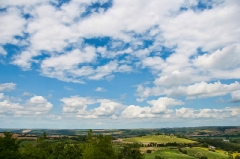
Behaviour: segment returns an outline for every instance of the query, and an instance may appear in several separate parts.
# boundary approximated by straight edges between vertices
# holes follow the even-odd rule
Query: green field
[[[31,140],[33,141],[22,141],[20,144],[21,147],[27,144],[31,144],[34,145],[38,142],[35,140]]]
[[[190,140],[182,138],[172,137],[165,135],[153,135],[155,136],[150,136],[136,137],[123,139],[123,141],[130,142],[147,143],[153,142],[156,143],[174,143],[172,142],[181,143],[194,143],[195,141]]]
[[[197,153],[201,153],[203,156],[207,156],[208,158],[209,159],[228,159],[228,155],[224,154],[225,153],[215,152],[209,151],[206,149],[198,147],[193,147],[195,148],[182,148],[182,150],[186,150],[188,155],[195,156]]]
[[[164,157],[164,159],[196,159],[196,157],[189,156],[181,153],[177,150],[158,150],[160,151],[156,151],[152,153],[146,153],[145,155],[145,159],[154,159],[155,155],[156,156]]]
[[[24,147],[23,146],[28,144],[35,145],[37,144],[37,141],[35,140],[25,140],[20,143],[20,147]],[[53,140],[47,139],[44,141],[51,142],[60,142],[57,140]]]

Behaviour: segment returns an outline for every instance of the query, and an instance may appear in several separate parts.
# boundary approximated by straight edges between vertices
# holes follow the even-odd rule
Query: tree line
[[[132,144],[124,144],[119,147],[114,147],[112,143],[112,137],[105,135],[93,135],[92,130],[89,130],[86,141],[77,143],[75,141],[74,143],[67,140],[63,140],[58,142],[51,142],[46,139],[46,132],[40,137],[37,140],[36,144],[26,144],[22,147],[20,146],[21,140],[16,139],[12,137],[13,134],[9,132],[4,132],[4,137],[0,137],[0,158],[3,159],[63,159],[143,159],[144,155],[140,151],[140,145],[136,143]]]

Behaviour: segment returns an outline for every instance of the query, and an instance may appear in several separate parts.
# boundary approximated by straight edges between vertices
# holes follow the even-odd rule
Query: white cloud
[[[64,103],[63,108],[63,112],[68,114],[68,117],[87,119],[98,119],[102,118],[109,119],[121,120],[126,119],[137,119],[141,118],[148,119],[154,118],[155,119],[175,119],[173,120],[184,118],[189,118],[200,119],[204,118],[207,119],[212,118],[217,119],[234,118],[240,116],[240,109],[237,107],[227,107],[219,109],[213,108],[206,108],[200,109],[188,108],[184,107],[177,109],[173,109],[172,107],[181,105],[185,104],[183,101],[165,97],[161,97],[156,100],[151,100],[146,102],[151,105],[142,107],[134,105],[125,106],[118,102],[108,99],[92,99],[88,97],[71,96],[73,97],[60,99]],[[90,109],[89,110],[88,105],[97,104],[97,103],[101,104],[98,107]]]
[[[218,50],[209,55],[210,54],[205,54],[201,56],[198,56],[194,61],[195,65],[199,67],[203,67],[213,69],[230,69],[235,68],[240,66],[240,45],[238,44],[234,44],[226,47],[221,50]]]
[[[18,54],[14,56],[14,60],[11,63],[20,67],[24,70],[29,70],[31,68],[31,64],[32,62],[36,62],[37,63],[38,61],[31,59],[35,56],[39,54],[38,52],[34,51],[24,51],[22,52],[20,53],[22,54]]]
[[[4,84],[0,84],[0,90],[1,92],[6,91],[10,91],[15,89],[16,85],[15,83],[2,83]]]
[[[188,98],[192,98],[194,99],[196,97],[203,98],[215,96],[220,96],[228,94],[232,92],[240,89],[240,85],[239,82],[235,81],[234,83],[227,84],[223,84],[219,81],[217,82],[211,83],[201,82],[186,86],[181,86],[166,88],[159,86],[149,87],[145,87],[141,85],[138,86],[137,91],[138,101],[142,101],[146,99],[147,97],[152,96],[158,96],[162,95],[173,96],[185,96]]]
[[[97,101],[100,103],[100,106],[96,108],[94,108],[94,115],[99,116],[97,117],[106,116],[108,117],[114,115],[119,114],[119,112],[123,107],[124,106],[120,103],[116,102],[106,99],[101,99]]]
[[[193,118],[194,116],[194,109],[190,108],[188,108],[182,107],[184,108],[176,109],[176,116],[182,118]]]
[[[35,113],[37,115],[43,114],[47,114],[51,109],[53,105],[44,98],[45,97],[39,96],[34,96],[28,100],[25,105],[26,109],[31,111],[31,113]]]
[[[227,46],[227,45],[232,43],[239,42],[239,30],[237,29],[240,23],[237,19],[237,15],[239,14],[239,5],[235,4],[228,5],[227,1],[221,5],[215,6],[211,9],[200,12],[195,12],[191,10],[186,11],[173,18],[167,19],[160,27],[162,30],[165,41],[165,45],[170,46],[178,45],[176,52],[176,54],[180,54],[190,55],[195,53],[197,47],[201,47],[203,51],[210,51]],[[169,58],[169,60],[174,57],[173,56]]]
[[[63,106],[63,111],[64,113],[68,113],[80,111],[81,112],[85,112],[86,109],[88,104],[94,104],[95,102],[94,100],[87,98],[76,96],[72,96],[69,98],[62,98],[60,101],[64,103]]]
[[[186,108],[182,107],[184,108],[176,109],[176,116],[180,118],[207,118],[222,119],[226,118],[235,117],[240,115],[240,109],[237,107],[226,107],[222,109],[211,109],[207,108],[203,109],[195,110],[192,108]]]
[[[78,16],[84,11],[79,8],[78,12],[75,12],[75,16],[71,16],[71,13],[67,11],[66,6],[62,8],[64,10],[58,10],[53,6],[49,4],[42,4],[44,5],[40,5],[33,10],[31,14],[33,15],[33,20],[28,23],[27,31],[31,34],[30,39],[31,43],[31,47],[35,50],[59,51],[63,51],[61,50],[68,45],[68,42],[77,42],[78,40],[78,33],[75,28],[73,24],[71,22],[74,18]],[[74,6],[72,11],[76,10]],[[78,6],[76,3],[76,7],[78,8]]]
[[[185,84],[189,84],[189,82],[193,81],[191,80],[191,76],[187,73],[182,73],[177,70],[175,70],[172,74],[168,75],[160,76],[160,77],[155,79],[154,84],[158,86],[171,86],[169,87],[174,86],[179,86]],[[177,72],[179,73],[176,73]]]
[[[149,106],[143,107],[132,105],[128,106],[122,113],[122,117],[125,118],[151,118],[155,117],[162,118],[169,118],[173,112],[173,110],[169,108],[171,108],[171,107],[185,104],[182,101],[171,98],[163,97],[161,97],[156,100],[151,100],[146,102],[152,106]]]
[[[78,64],[92,62],[95,58],[96,57],[95,50],[93,47],[87,47],[83,50],[85,51],[75,50],[74,50],[65,54],[60,55],[55,57],[51,57],[43,61],[41,65],[41,68],[44,69],[52,68],[56,70],[69,70],[75,67],[77,67]]]
[[[171,96],[169,95],[174,96],[168,92],[173,92],[174,88],[167,88],[169,89],[162,87],[156,86],[152,87],[148,87],[148,86],[145,87],[141,85],[138,85],[137,89],[137,93],[135,94],[138,98],[137,99],[138,102],[142,102],[143,101],[147,98],[151,96],[161,96],[166,95]],[[175,93],[174,95],[176,95]],[[178,93],[177,95],[179,95]],[[181,95],[183,95],[182,93]]]
[[[31,98],[30,97],[29,103],[35,104],[39,104],[46,103],[47,100],[41,96],[35,96]]]
[[[171,50],[172,54],[168,55],[163,55],[164,59],[160,57],[149,57],[141,59],[142,67],[148,67],[152,70],[153,74],[158,74],[159,77],[154,80],[155,87],[144,87],[140,85],[138,86],[137,91],[138,101],[142,101],[149,96],[155,96],[166,95],[170,96],[175,95],[179,95],[190,96],[195,95],[201,97],[205,97],[223,95],[227,94],[234,90],[238,90],[238,84],[229,84],[232,86],[228,86],[221,84],[206,84],[217,79],[239,79],[239,54],[239,37],[240,33],[238,27],[240,23],[237,19],[240,7],[236,0],[231,2],[225,1],[224,3],[212,6],[214,8],[201,11],[194,11],[190,9],[186,11],[182,12],[175,16],[165,18],[159,26],[161,32],[161,36],[157,36],[152,48],[157,47],[159,48],[163,45]],[[197,49],[201,49],[204,54],[198,54]],[[178,69],[178,73],[173,73]],[[218,39],[217,41],[213,39]]]
[[[41,66],[41,74],[48,77],[68,82],[84,83],[83,79],[97,80],[104,79],[109,79],[114,77],[114,73],[121,72],[129,72],[133,71],[133,66],[124,64],[120,65],[119,61],[113,58],[126,54],[129,54],[129,62],[133,59],[138,62],[130,63],[141,69],[146,67],[152,69],[154,74],[157,73],[160,77],[154,81],[156,85],[173,86],[179,86],[183,84],[191,84],[195,82],[207,81],[220,78],[229,79],[233,77],[240,77],[236,75],[239,65],[238,60],[239,45],[238,47],[240,33],[238,28],[239,24],[238,18],[239,10],[239,4],[235,1],[220,3],[218,4],[214,2],[213,8],[209,9],[193,11],[190,7],[197,5],[197,1],[186,1],[182,0],[178,1],[160,0],[162,1],[151,0],[146,3],[145,1],[134,0],[130,2],[126,0],[118,1],[113,1],[113,5],[105,12],[94,12],[86,17],[82,18],[81,14],[85,12],[87,7],[92,3],[98,2],[103,3],[108,1],[100,1],[96,0],[84,1],[73,0],[64,4],[58,8],[45,1],[33,0],[35,1],[22,0],[15,3],[11,1],[2,3],[3,6],[13,5],[9,8],[13,10],[15,14],[4,13],[3,19],[12,19],[4,17],[13,16],[20,22],[15,24],[12,32],[9,26],[9,31],[2,30],[2,34],[8,32],[4,41],[12,41],[13,35],[21,35],[23,30],[30,35],[26,41],[28,47],[19,54],[13,56],[12,64],[18,65],[26,70],[31,68],[31,64],[34,63]],[[112,41],[110,49],[105,46],[96,48],[85,46],[82,43],[84,38],[90,38],[107,37],[111,38]],[[21,11],[13,7],[19,5],[24,7],[22,12],[31,14],[31,18],[28,21],[21,17]],[[147,48],[142,48],[145,39],[154,41],[153,45]],[[165,56],[161,46],[169,48],[173,54]],[[107,63],[103,64],[94,62],[98,58],[108,59]],[[230,76],[226,76],[226,72],[222,72],[222,69],[236,68],[236,70],[229,71]],[[43,53],[50,57],[36,60],[35,57],[39,56]],[[114,49],[124,46],[125,42],[129,43],[130,47],[117,50]],[[205,54],[200,56],[196,53],[199,47]],[[188,10],[180,12],[180,7],[187,7]],[[181,74],[170,74],[176,70],[180,70]],[[71,47],[74,51],[66,52],[65,49]],[[152,51],[159,54],[149,57]],[[135,34],[141,34],[142,38],[136,38]],[[83,49],[87,49],[91,48],[93,51],[87,51]],[[208,70],[208,68],[213,68],[218,70]],[[233,56],[226,56],[229,54]]]
[[[44,60],[43,61],[41,65],[41,71],[42,75],[53,78],[57,78],[60,80],[68,82],[70,81],[73,82],[82,83],[82,80],[77,78],[78,77],[89,75],[94,73],[93,69],[91,67],[85,66],[79,68],[78,65],[83,64],[88,62],[92,62],[95,58],[96,57],[95,50],[93,47],[87,47],[82,51],[78,50],[74,50],[65,54],[60,55],[55,57],[54,56]]]
[[[1,6],[5,7],[8,6],[17,6],[30,5],[34,5],[41,2],[42,4],[42,2],[46,2],[50,0],[19,0],[17,1],[13,0],[9,0],[7,1],[2,1],[0,5]]]
[[[179,95],[190,96],[206,97],[217,96],[225,95],[231,92],[232,91],[240,89],[240,85],[239,82],[235,81],[234,83],[228,84],[222,84],[219,80],[218,82],[210,83],[202,82],[187,86],[181,86],[176,88],[178,89],[174,89],[166,91],[167,94],[171,96]]]
[[[0,93],[0,100],[4,98],[4,93]]]
[[[0,47],[0,54],[5,55],[7,55],[7,53],[1,45]]]
[[[32,97],[24,103],[23,104],[19,103],[16,103],[12,101],[11,102],[11,98],[7,98],[2,101],[0,101],[0,105],[1,109],[0,110],[0,114],[10,115],[17,116],[28,116],[35,117],[41,115],[45,115],[51,110],[53,105],[44,98],[45,97],[39,96],[34,96]]]
[[[120,67],[119,65],[117,72],[131,72],[132,70],[132,66],[126,65],[121,65]]]
[[[0,102],[0,108],[1,106],[0,113],[1,114],[8,115],[10,114],[17,113],[19,109],[20,110],[23,110],[23,107],[18,104],[20,103],[14,103],[10,101],[6,100],[4,100]]]
[[[106,12],[94,12],[82,19],[81,15],[90,4],[97,2],[103,3],[107,0],[73,0],[58,7],[51,5],[50,1],[30,0],[8,0],[0,4],[6,11],[0,12],[0,20],[2,24],[0,28],[0,54],[6,55],[7,51],[2,45],[7,43],[17,45],[20,49],[19,53],[12,55],[12,64],[16,65],[25,70],[30,69],[33,63],[40,67],[39,71],[41,75],[67,82],[84,83],[85,80],[91,80],[112,79],[116,73],[128,73],[138,69],[151,70],[156,79],[151,87],[139,85],[137,89],[138,101],[142,101],[151,96],[185,96],[189,98],[219,96],[231,93],[232,102],[239,101],[239,93],[240,85],[237,81],[240,77],[240,37],[239,22],[240,4],[237,0],[219,2],[215,1],[206,5],[213,5],[212,9],[198,10],[192,10],[192,6],[197,5],[197,0],[186,1],[182,0],[177,1],[171,0],[151,0],[147,1],[141,0],[116,0]],[[68,98],[62,98],[63,106],[63,112],[82,118],[94,118],[105,117],[118,118],[123,105],[109,99],[93,99],[76,96],[72,96]],[[159,114],[172,114],[171,106],[185,104],[181,101],[166,97],[162,97],[157,100],[146,101],[150,106],[143,107],[132,105],[128,106],[122,113],[122,117],[130,118],[139,117],[159,117]],[[2,107],[7,108],[16,107],[21,115],[35,112],[37,114],[47,113],[53,107],[43,96],[34,96],[24,104],[18,103],[5,99],[2,93]],[[208,109],[195,110],[191,108],[182,108],[175,111],[178,116],[200,118],[214,117],[218,114],[223,112],[235,114],[228,108],[222,110]],[[109,37],[111,41],[105,46],[89,46],[83,43],[86,38],[101,38]],[[0,91],[9,91],[15,89],[16,84],[12,83],[0,84]],[[236,83],[224,84],[212,80],[236,79]],[[15,35],[22,36],[24,32],[28,35],[25,40],[16,40]],[[144,40],[154,41],[152,45],[145,48]],[[88,109],[90,104],[99,104],[98,108]],[[29,19],[24,19],[23,14],[31,14]],[[180,7],[187,7],[186,11],[180,12]],[[98,87],[95,91],[103,91],[105,88]],[[29,107],[29,112],[22,107]],[[166,54],[164,48],[171,52]],[[66,86],[65,89],[71,90]]]
[[[235,91],[231,92],[231,98],[230,102],[240,102],[240,90]]]
[[[21,95],[24,96],[33,96],[33,94],[28,92],[25,92]]]
[[[97,87],[95,90],[95,91],[100,92],[106,91],[105,88],[101,87]]]
[[[24,26],[26,23],[26,21],[22,18],[20,10],[16,8],[12,8],[12,7],[10,8],[6,8],[8,9],[4,12],[5,11],[0,12],[0,19],[1,23],[0,30],[0,44],[13,43],[17,43],[17,40],[13,37],[17,35],[22,36],[23,34]],[[14,26],[13,24],[14,21]]]
[[[73,90],[71,87],[66,86],[62,87],[66,90],[70,91]]]
[[[92,76],[89,76],[88,78],[93,80],[97,80],[101,79],[106,76],[111,74],[113,71],[117,70],[118,66],[118,65],[117,61],[110,61],[110,62],[103,66],[98,66],[95,71],[96,71],[96,74]]]
[[[151,108],[149,107],[143,107],[132,105],[128,106],[122,113],[122,117],[125,118],[139,118],[154,117],[155,115],[151,113]]]
[[[155,70],[161,70],[163,68],[164,62],[162,58],[158,57],[148,57],[146,58],[142,61],[143,68],[144,67],[150,67]]]
[[[151,100],[146,102],[149,103],[151,106],[152,104],[151,111],[153,113],[163,113],[167,111],[168,109],[168,107],[179,105],[183,105],[185,103],[179,100],[176,100],[171,98],[165,97],[161,97],[156,100]]]
[[[139,33],[141,33],[155,25],[161,20],[162,20],[165,15],[169,14],[169,12],[174,10],[178,10],[180,6],[183,1],[178,1],[173,3],[170,1],[156,1],[152,0],[147,2],[134,0],[130,2],[126,0],[119,1],[114,1],[112,7],[105,13],[99,14],[95,14],[91,16],[83,21],[79,23],[79,29],[82,34],[86,37],[101,36],[110,36],[116,39],[121,39],[124,41],[130,41],[131,37],[123,32],[123,31],[127,32],[132,31]],[[93,27],[97,25],[99,27]]]
[[[116,115],[119,115],[124,106],[121,103],[107,99],[94,99],[86,97],[72,96],[68,98],[63,98],[59,101],[63,102],[63,113],[68,113],[64,115],[66,115],[70,117],[85,118],[107,118],[112,117],[114,118],[118,116]],[[100,104],[98,107],[90,109],[88,109],[88,106],[93,104]]]

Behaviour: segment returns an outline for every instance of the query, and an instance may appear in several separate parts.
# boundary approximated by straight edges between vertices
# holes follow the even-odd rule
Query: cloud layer
[[[210,1],[198,0],[151,0],[147,1],[141,0],[73,0],[67,1],[45,0],[9,0],[0,2],[0,19],[1,23],[0,30],[0,65],[5,76],[0,80],[0,115],[7,117],[11,116],[60,118],[117,120],[152,119],[181,119],[190,118],[196,120],[203,118],[226,119],[239,120],[240,84],[240,31],[239,26],[240,4],[238,0],[214,0]],[[33,80],[39,79],[39,89],[25,90],[24,80],[18,80],[16,67],[26,74],[35,74],[25,77]],[[43,89],[45,83],[44,78],[53,80],[51,90]],[[211,100],[216,103],[221,98],[222,103],[218,105],[204,105],[203,101]],[[12,78],[3,71],[7,66],[11,72]],[[60,95],[60,88],[66,89]],[[82,92],[76,90],[82,86]],[[114,95],[118,93],[119,100]]]

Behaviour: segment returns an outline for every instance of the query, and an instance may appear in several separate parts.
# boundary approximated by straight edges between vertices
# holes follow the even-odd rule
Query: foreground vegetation
[[[74,134],[75,131],[71,130],[71,135],[66,135],[62,134],[56,135],[52,134],[48,136],[45,132],[40,135],[36,134],[30,134],[30,135],[22,133],[17,134],[6,132],[0,136],[0,158],[3,159],[145,159],[214,159],[240,159],[240,145],[237,130],[236,128],[232,129],[223,129],[217,128],[221,131],[235,133],[235,135],[225,137],[224,139],[221,135],[213,136],[199,136],[195,137],[178,134],[166,134],[161,132],[157,132],[158,130],[143,129],[135,130],[106,130],[108,131],[100,130],[90,130],[87,132],[78,130],[76,131],[78,135]],[[213,129],[207,130],[196,130],[197,133],[216,133],[211,130]],[[116,135],[124,136],[128,135],[128,138],[124,137],[120,138]],[[168,132],[173,130],[166,129],[165,131]],[[70,132],[67,130],[63,130],[63,132]]]
[[[12,137],[13,134],[8,132],[4,133],[5,137],[0,137],[0,158],[3,159],[143,159],[144,155],[140,151],[140,144],[125,144],[118,148],[119,149],[114,148],[112,144],[112,140],[111,136],[93,135],[91,129],[88,133],[86,142],[78,143],[73,143],[65,140],[58,142],[54,142],[46,141],[46,134],[43,134],[37,141],[35,145],[28,143],[24,144],[21,148],[20,145],[21,141],[13,138]]]

